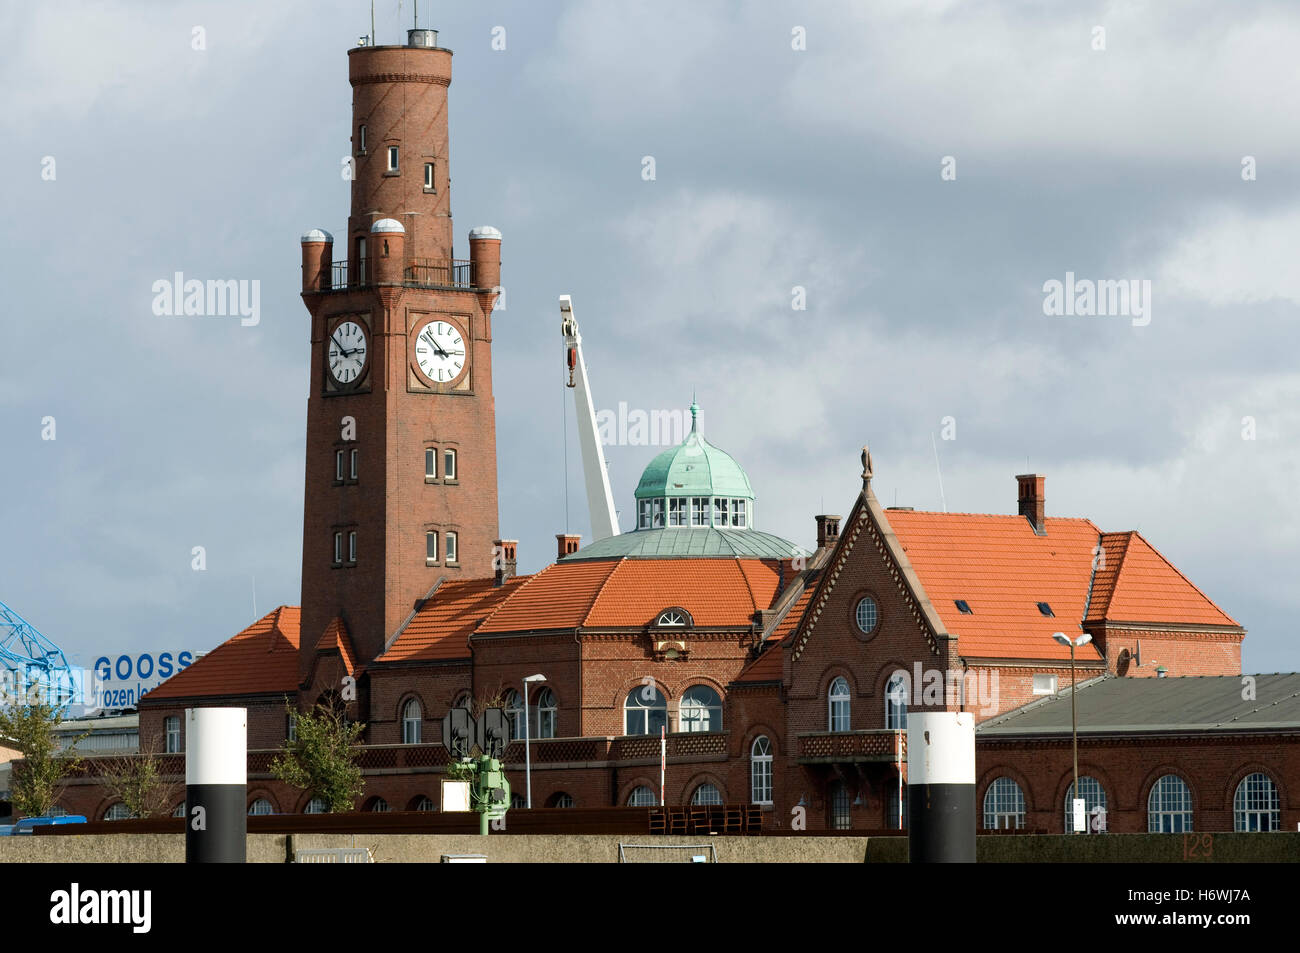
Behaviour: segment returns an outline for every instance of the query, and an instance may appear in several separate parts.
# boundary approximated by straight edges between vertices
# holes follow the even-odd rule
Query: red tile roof
[[[1136,621],[1171,624],[1185,623],[1234,626],[1238,624],[1191,582],[1137,532],[1121,534],[1128,537],[1108,598],[1098,608],[1110,621]],[[1110,570],[1110,554],[1108,550],[1106,569]],[[1089,619],[1095,618],[1094,609],[1090,606]],[[1094,596],[1094,603],[1099,602],[1097,592]]]
[[[783,649],[781,644],[797,627],[804,615],[816,590],[820,572],[808,574],[805,580],[805,587],[789,608],[785,615],[772,631],[765,642],[766,649],[738,675],[735,682],[754,682],[779,681],[783,674]]]
[[[444,581],[387,650],[377,660],[382,662],[424,660],[470,659],[469,637],[479,624],[509,596],[520,589],[532,577],[523,576],[510,578],[499,588],[492,578]]]
[[[346,672],[350,675],[355,673],[355,655],[351,647],[346,627],[341,617],[336,617],[325,629],[315,647],[315,652],[337,651],[342,659]]]
[[[211,696],[296,692],[298,679],[300,611],[298,607],[281,606],[248,627],[145,695],[145,701]]]

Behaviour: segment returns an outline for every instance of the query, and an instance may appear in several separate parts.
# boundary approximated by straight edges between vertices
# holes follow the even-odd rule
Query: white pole
[[[666,769],[666,727],[661,724],[661,807],[666,805],[665,777]]]
[[[522,682],[524,690],[523,705],[524,736],[526,755],[526,807],[531,810],[531,769],[529,735],[528,714],[528,694],[529,684],[526,679]]]
[[[903,801],[903,782],[901,770],[902,766],[902,758],[903,736],[901,730],[896,735],[896,747],[898,782],[897,789],[898,799],[898,828],[901,832],[903,828],[903,813],[902,809]]]
[[[593,541],[618,535],[619,531],[615,508],[602,446],[599,438],[595,412],[591,396],[578,326],[569,295],[562,295],[560,299],[562,318],[562,331],[567,348],[574,348],[576,364],[574,370],[575,406]]]

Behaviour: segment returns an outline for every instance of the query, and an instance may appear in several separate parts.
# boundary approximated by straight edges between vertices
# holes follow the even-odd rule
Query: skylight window
[[[1037,605],[1038,609],[1042,615],[1049,617],[1054,617],[1054,613],[1050,605],[1046,602],[1038,602]]]
[[[955,604],[958,610],[963,614],[973,614],[973,611],[966,600],[955,600]]]

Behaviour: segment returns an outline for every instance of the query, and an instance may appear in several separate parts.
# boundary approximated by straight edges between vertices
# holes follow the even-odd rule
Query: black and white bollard
[[[975,737],[974,714],[967,712],[912,713],[908,715],[907,740],[908,766],[909,852],[912,863],[975,862],[976,813],[975,808]]]
[[[246,862],[247,712],[245,708],[201,708],[186,710],[186,863],[242,863]]]

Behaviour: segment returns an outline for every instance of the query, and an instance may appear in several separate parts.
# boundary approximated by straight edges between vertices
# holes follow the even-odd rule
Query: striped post
[[[975,862],[975,746],[974,717],[970,712],[908,713],[908,789],[910,861],[914,863]]]
[[[246,862],[247,713],[245,708],[201,708],[186,710],[186,863],[242,863]]]

